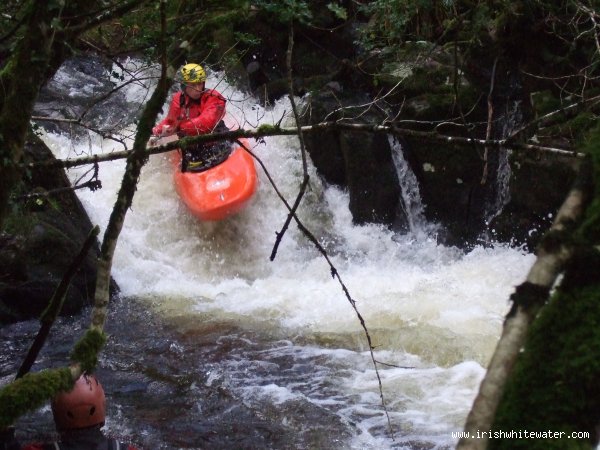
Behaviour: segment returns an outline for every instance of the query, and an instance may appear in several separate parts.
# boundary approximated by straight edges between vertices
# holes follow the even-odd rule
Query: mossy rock
[[[450,117],[457,117],[464,113],[468,120],[475,123],[481,122],[485,113],[485,102],[480,92],[469,85],[460,85],[457,90],[451,85],[443,84],[434,89],[426,90],[409,97],[407,92],[401,89],[400,93],[407,94],[403,102],[404,106],[400,116],[404,120],[415,120],[438,123],[444,122]],[[473,129],[454,127],[449,134],[455,136],[473,136]],[[427,130],[431,130],[431,124],[427,123]]]
[[[598,442],[597,424],[600,419],[600,340],[600,311],[597,306],[600,299],[600,258],[597,254],[592,259],[584,258],[574,263],[570,268],[579,279],[576,286],[561,290],[542,311],[531,328],[524,350],[520,355],[497,412],[493,430],[505,430],[551,431],[569,433],[578,432],[589,432],[590,439],[490,439],[490,449],[540,449],[547,450],[582,449],[593,450]],[[587,286],[581,286],[581,270],[588,273]],[[565,280],[568,286],[570,274],[568,270]]]

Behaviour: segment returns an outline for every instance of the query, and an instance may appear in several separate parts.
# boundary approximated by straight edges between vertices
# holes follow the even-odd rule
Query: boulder
[[[35,168],[25,175],[22,183],[14,192],[12,213],[7,219],[4,232],[0,236],[0,322],[5,323],[39,317],[51,298],[58,284],[82,246],[93,226],[74,192],[68,188],[52,194],[53,190],[71,187],[63,169],[49,168]],[[98,244],[96,243],[75,275],[66,296],[62,314],[73,314],[92,304],[95,285]],[[51,152],[37,136],[31,135],[25,147],[25,160],[30,161],[40,161],[53,158]],[[113,289],[117,288],[113,281]]]

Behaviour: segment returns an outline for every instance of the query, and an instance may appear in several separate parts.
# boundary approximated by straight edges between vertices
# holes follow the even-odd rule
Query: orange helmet
[[[68,392],[62,392],[56,395],[51,404],[56,428],[60,431],[85,428],[104,423],[105,419],[105,395],[101,385],[95,376],[82,374],[76,382],[72,390]]]

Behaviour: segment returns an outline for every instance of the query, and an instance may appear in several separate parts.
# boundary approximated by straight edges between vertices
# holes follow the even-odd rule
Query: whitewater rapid
[[[391,448],[399,443],[428,442],[441,449],[455,444],[450,432],[461,429],[499,335],[513,288],[523,280],[535,257],[521,249],[500,245],[476,248],[466,254],[456,248],[440,245],[429,231],[399,235],[379,225],[353,225],[347,192],[324,184],[310,164],[310,185],[298,213],[304,225],[319,239],[364,318],[376,350],[386,403],[397,439],[392,442],[381,407],[378,383],[360,322],[323,257],[293,224],[284,236],[274,261],[268,259],[288,212],[259,168],[259,189],[251,205],[235,217],[216,223],[200,223],[183,207],[172,185],[172,168],[167,155],[153,155],[143,170],[139,185],[119,239],[113,265],[113,275],[124,297],[140,298],[172,324],[226,320],[261,333],[271,344],[245,361],[242,353],[211,369],[210,381],[224,383],[248,405],[267,404],[292,414],[285,406],[301,401],[333,412],[351,431],[339,448]],[[278,188],[292,205],[302,180],[302,163],[297,138],[271,137],[254,143],[253,152],[262,160]],[[215,73],[207,84],[220,90],[228,100],[228,113],[246,129],[280,121],[291,126],[289,102],[285,101],[266,107],[230,86]],[[101,163],[99,175],[103,187],[97,192],[77,192],[93,223],[105,228],[123,175],[124,161]],[[113,142],[94,137],[74,142],[69,136],[47,133],[42,137],[58,158],[71,158],[81,154],[110,152],[123,149]],[[283,357],[310,362],[312,369],[292,379],[262,366]],[[68,170],[69,179],[77,180],[89,167]]]

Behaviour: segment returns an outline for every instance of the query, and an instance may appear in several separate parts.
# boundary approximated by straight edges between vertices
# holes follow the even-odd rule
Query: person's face
[[[195,100],[201,97],[203,91],[204,91],[205,87],[205,83],[204,82],[201,82],[197,83],[187,83],[185,87],[185,93],[191,98]]]

